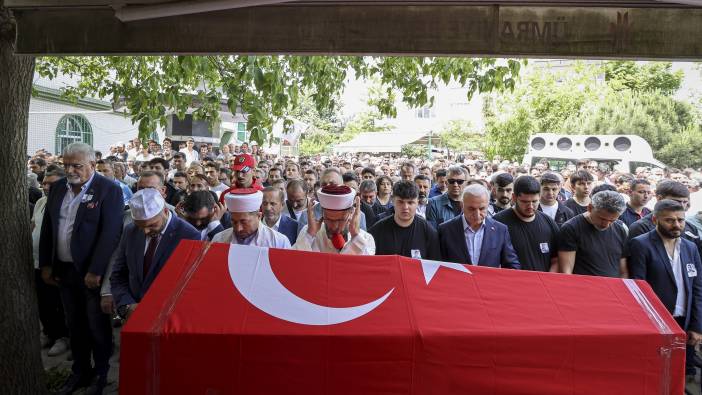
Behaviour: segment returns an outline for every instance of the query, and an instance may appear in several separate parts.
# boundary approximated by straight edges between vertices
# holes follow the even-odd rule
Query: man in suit
[[[112,330],[109,316],[102,312],[100,306],[100,286],[110,258],[118,243],[122,228],[122,214],[123,210],[122,191],[115,183],[96,173],[96,159],[94,150],[85,143],[73,143],[64,149],[63,156],[66,178],[56,181],[50,191],[46,205],[40,239],[39,258],[43,281],[58,284],[69,330],[73,360],[72,373],[57,393],[69,394],[80,388],[91,384],[90,393],[101,393],[105,385],[109,368],[109,359],[112,352]],[[94,364],[93,368],[91,361],[91,353]],[[92,383],[95,374],[98,378]]]
[[[507,226],[487,217],[490,196],[488,190],[480,184],[471,184],[462,191],[463,214],[439,225],[439,236],[442,259],[451,262],[484,266],[520,269],[520,263],[511,242]]]
[[[659,298],[680,325],[688,334],[688,344],[686,364],[686,374],[696,374],[693,363],[694,347],[702,341],[702,266],[698,250],[694,243],[681,237],[685,227],[685,209],[683,205],[673,200],[660,200],[654,207],[653,218],[656,228],[631,240],[631,254],[628,260],[630,278],[646,280]]]
[[[292,245],[296,242],[298,233],[298,222],[290,217],[282,215],[285,199],[284,194],[280,189],[272,187],[266,187],[263,191],[263,198],[261,206],[261,211],[263,215],[261,221],[270,228],[281,233],[287,237]]]
[[[448,221],[460,215],[462,211],[461,206],[461,194],[465,183],[468,179],[467,171],[459,166],[451,166],[448,170],[448,185],[446,193],[430,199],[426,209],[426,221],[436,229],[444,222]]]
[[[172,213],[165,205],[165,201],[159,192],[152,188],[145,188],[137,192],[129,201],[133,223],[126,227],[114,256],[114,265],[111,277],[112,292],[117,310],[120,316],[127,318],[132,314],[166,262],[181,240],[201,240],[201,233],[192,226]]]
[[[191,225],[201,233],[200,240],[211,240],[218,233],[224,230],[225,228],[221,221],[226,211],[224,204],[218,202],[214,194],[210,191],[195,191],[188,195],[184,201],[177,208],[182,217]]]

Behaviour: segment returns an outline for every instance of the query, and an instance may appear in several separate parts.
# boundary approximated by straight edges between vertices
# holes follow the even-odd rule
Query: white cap
[[[263,194],[261,191],[250,189],[243,190],[234,190],[225,195],[225,201],[228,211],[236,213],[254,212],[260,210],[263,198]]]
[[[346,186],[332,186],[336,190],[334,194],[324,190],[329,187],[325,187],[317,193],[322,208],[333,210],[346,210],[353,206],[356,193],[350,187],[345,187],[349,190],[342,193],[337,191]]]
[[[145,188],[140,190],[129,200],[129,204],[132,218],[135,220],[148,220],[153,218],[164,210],[165,206],[165,202],[159,191],[153,188]]]

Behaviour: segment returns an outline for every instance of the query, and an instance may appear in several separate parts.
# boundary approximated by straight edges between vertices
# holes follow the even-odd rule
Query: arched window
[[[93,146],[93,137],[92,128],[88,120],[83,115],[70,114],[72,115],[66,115],[61,118],[56,128],[56,153],[58,154],[62,153],[64,148],[70,144],[76,142],[82,142]]]

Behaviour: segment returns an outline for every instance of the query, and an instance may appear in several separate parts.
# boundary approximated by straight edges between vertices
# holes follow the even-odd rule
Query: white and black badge
[[[687,273],[688,277],[696,277],[697,275],[697,271],[695,266],[693,263],[689,263],[687,264],[686,265]]]
[[[538,245],[540,245],[540,249],[542,253],[546,254],[550,252],[549,245],[549,244],[545,242]]]
[[[411,257],[415,259],[422,259],[421,252],[419,249],[412,249],[411,252]]]

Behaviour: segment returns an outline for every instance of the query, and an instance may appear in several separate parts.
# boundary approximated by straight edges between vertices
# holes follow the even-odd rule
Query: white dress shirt
[[[91,184],[95,176],[94,172],[89,180],[81,186],[80,192],[76,195],[73,191],[70,183],[66,183],[67,191],[62,202],[59,214],[57,241],[57,257],[60,261],[67,262],[72,262],[71,244],[73,228],[77,212],[81,202],[89,202],[95,198],[91,195],[86,195],[86,191]]]
[[[680,246],[681,242],[679,238],[677,240],[676,238],[673,256],[668,255],[670,265],[671,264],[675,280],[677,291],[674,313],[672,314],[676,317],[684,317],[686,313],[686,308],[685,304],[686,300],[686,292],[683,275],[683,270],[680,259]]]

